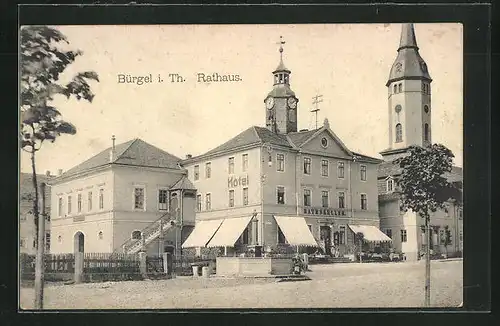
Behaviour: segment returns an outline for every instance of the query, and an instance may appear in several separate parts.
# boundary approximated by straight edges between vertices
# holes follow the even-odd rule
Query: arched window
[[[396,142],[402,142],[402,126],[399,122],[397,125],[396,123]]]
[[[429,109],[428,105],[424,105],[424,111],[426,114],[429,113]]]
[[[402,83],[399,83],[398,86],[398,93],[402,92]]]
[[[101,240],[103,239],[103,233],[101,230],[98,234],[98,239]]]
[[[394,181],[392,177],[388,177],[390,178],[387,178],[386,188],[388,193],[393,192],[394,190]]]
[[[397,93],[397,86],[395,83],[394,88],[394,93]]]
[[[425,141],[429,141],[429,126],[426,122],[424,125],[424,139]]]
[[[132,239],[135,240],[140,240],[141,238],[141,231],[136,230],[132,232]]]

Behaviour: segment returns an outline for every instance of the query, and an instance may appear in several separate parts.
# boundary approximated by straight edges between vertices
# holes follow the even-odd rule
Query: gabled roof
[[[255,144],[260,144],[267,143],[280,146],[291,147],[291,146],[287,140],[285,135],[276,134],[264,127],[252,126],[239,134],[228,141],[217,147],[199,156],[204,156],[215,155],[215,154],[228,152],[233,150],[239,148]]]
[[[111,147],[104,150],[89,159],[65,172],[59,177],[57,179],[73,175],[111,164],[121,164],[138,166],[180,169],[178,165],[181,159],[158,148],[140,139],[137,138],[115,146],[115,151],[112,162],[110,162],[110,155]]]
[[[169,188],[172,190],[196,190],[196,189],[190,180],[184,175],[171,187]]]

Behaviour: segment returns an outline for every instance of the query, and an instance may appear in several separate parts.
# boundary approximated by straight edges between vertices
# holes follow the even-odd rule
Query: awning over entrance
[[[310,246],[317,247],[318,245],[307,225],[304,217],[298,216],[274,216],[277,222],[287,241],[290,245],[299,246]]]
[[[224,219],[217,219],[215,220],[204,220],[197,222],[194,229],[186,240],[182,245],[182,248],[205,247],[219,227],[220,227]]]
[[[357,233],[362,233],[364,237],[364,241],[365,240],[369,242],[383,242],[392,241],[392,239],[385,234],[376,227],[375,226],[361,225],[348,225],[351,230],[356,234]]]
[[[220,227],[213,237],[207,245],[207,247],[230,247],[234,246],[236,242],[243,232],[248,225],[252,218],[252,215],[247,217],[233,218],[225,219]]]

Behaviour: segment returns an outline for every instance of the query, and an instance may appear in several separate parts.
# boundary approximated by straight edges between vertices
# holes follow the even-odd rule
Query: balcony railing
[[[326,207],[303,207],[303,213],[308,215],[327,216],[346,216],[346,211],[345,209]]]

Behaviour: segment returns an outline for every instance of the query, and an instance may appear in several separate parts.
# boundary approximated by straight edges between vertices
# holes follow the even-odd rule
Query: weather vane
[[[287,42],[284,41],[282,36],[280,36],[280,41],[275,44],[279,44],[280,45],[279,50],[280,54],[280,58],[282,58],[283,49],[283,45]]]

